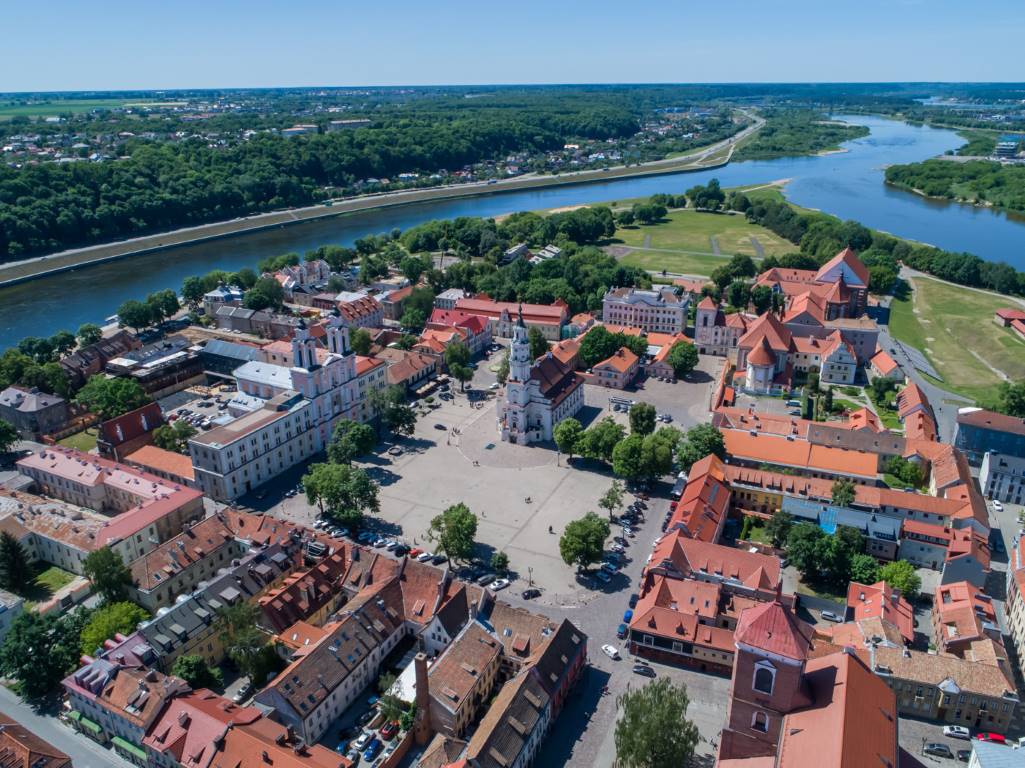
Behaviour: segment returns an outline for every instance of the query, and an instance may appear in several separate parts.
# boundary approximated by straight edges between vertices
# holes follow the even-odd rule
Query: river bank
[[[567,186],[622,178],[715,170],[729,163],[736,145],[758,130],[765,122],[757,120],[730,138],[678,157],[631,166],[620,166],[548,176],[534,176],[345,198],[317,205],[253,215],[228,221],[210,223],[111,243],[85,247],[0,265],[0,288],[83,267],[162,251],[182,246],[214,241],[330,217],[337,217],[379,208],[393,207],[557,186]]]

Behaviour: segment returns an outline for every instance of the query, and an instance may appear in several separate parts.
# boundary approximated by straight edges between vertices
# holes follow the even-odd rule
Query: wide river
[[[200,244],[183,246],[153,254],[83,268],[0,290],[0,350],[15,344],[26,335],[45,336],[63,328],[73,331],[83,322],[96,322],[114,313],[122,301],[168,287],[179,288],[185,277],[218,268],[232,271],[255,264],[263,257],[293,251],[300,252],[325,244],[351,245],[360,236],[408,227],[430,219],[463,216],[493,216],[505,213],[640,197],[659,192],[679,193],[691,186],[717,177],[724,186],[749,185],[787,178],[786,195],[791,201],[902,236],[956,251],[967,251],[992,260],[1002,260],[1025,270],[1025,220],[990,210],[929,200],[885,186],[882,171],[889,164],[921,161],[962,145],[963,141],[953,131],[913,126],[901,122],[862,116],[843,118],[870,127],[871,135],[845,144],[846,152],[818,156],[735,163],[713,171],[630,178],[585,184],[485,195],[449,201],[428,202],[351,214]]]

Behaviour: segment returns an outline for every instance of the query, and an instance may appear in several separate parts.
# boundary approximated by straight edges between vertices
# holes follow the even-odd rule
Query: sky
[[[47,0],[4,4],[0,53],[0,92],[245,87],[534,83],[742,82],[1025,81],[1025,3],[1020,0],[818,0],[632,0],[516,0],[509,2],[450,0],[276,0]]]

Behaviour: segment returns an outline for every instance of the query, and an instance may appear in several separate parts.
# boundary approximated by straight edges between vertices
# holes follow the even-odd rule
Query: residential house
[[[537,327],[548,341],[552,342],[561,340],[563,327],[568,321],[568,305],[559,299],[551,305],[519,304],[512,302],[496,302],[485,296],[480,296],[473,298],[463,298],[456,301],[453,309],[472,315],[478,315],[486,317],[493,337],[512,338],[516,327],[521,320],[528,328]]]
[[[59,396],[42,392],[36,388],[24,388],[16,386],[10,386],[0,392],[0,418],[13,426],[21,438],[38,441],[45,435],[58,431],[67,423],[69,415],[68,403]]]
[[[5,714],[0,713],[0,757],[5,768],[72,768],[71,758]]]
[[[449,736],[462,737],[478,719],[482,705],[489,699],[498,679],[503,646],[476,621],[469,622],[443,653],[430,667],[428,673],[431,700],[430,711],[432,729]]]
[[[121,330],[93,344],[77,350],[61,359],[60,364],[74,386],[82,386],[89,377],[103,371],[109,361],[122,356],[131,351],[140,349],[142,344],[137,337],[124,330]]]
[[[440,358],[434,355],[412,350],[407,351],[394,348],[385,348],[378,353],[377,359],[386,362],[388,366],[386,372],[387,381],[390,386],[400,385],[409,390],[414,390],[427,381],[434,378],[437,374]]]
[[[286,577],[282,585],[271,590],[258,599],[261,615],[260,624],[276,633],[282,633],[299,622],[308,622],[314,625],[321,625],[328,616],[338,610],[349,597],[344,589],[344,577],[351,563],[343,547],[306,569],[298,570]]]
[[[889,623],[896,627],[904,643],[911,644],[914,640],[914,611],[910,603],[884,581],[880,581],[872,585],[867,585],[852,581],[849,585],[847,596],[847,607],[853,621],[857,622],[873,618]]]
[[[492,701],[465,748],[464,764],[484,768],[526,768],[530,765],[555,718],[552,714],[549,698],[545,691],[531,671],[523,671],[504,684]]]
[[[337,309],[343,321],[350,329],[359,328],[378,328],[383,325],[384,315],[384,308],[375,298],[367,295],[360,295],[337,303]]]
[[[196,488],[195,475],[190,456],[159,448],[154,445],[145,445],[124,457],[124,463],[128,465],[157,476],[174,483],[192,488]]]
[[[697,304],[695,316],[695,343],[700,353],[726,357],[734,356],[740,339],[746,334],[750,326],[757,318],[752,315],[741,313],[726,314],[714,300],[706,296]]]
[[[954,441],[955,446],[964,452],[973,466],[980,466],[987,451],[1025,460],[1025,419],[972,407],[959,409],[957,419],[957,429]]]
[[[592,368],[593,383],[609,388],[624,389],[632,384],[638,373],[640,366],[640,358],[627,347],[622,347],[608,358],[595,364]]]
[[[436,296],[434,300],[434,307],[438,309],[447,310],[451,310],[455,308],[455,303],[467,296],[462,289],[454,288],[450,288],[443,291]]]
[[[414,290],[414,286],[408,284],[408,286],[391,291],[382,295],[378,302],[382,305],[384,319],[395,322],[400,320],[404,311],[404,304]]]
[[[227,286],[222,284],[216,288],[204,294],[202,301],[204,312],[207,317],[213,317],[220,308],[224,306],[239,306],[244,299],[245,292],[241,287],[235,286]]]
[[[1020,672],[1025,675],[1025,536],[1019,535],[1009,550],[1009,560],[1006,573],[1005,622],[1016,651]]]
[[[1021,504],[1025,503],[1025,457],[1017,457],[991,452],[984,453],[979,475],[979,484],[986,497],[1008,503]]]
[[[899,365],[886,351],[879,349],[871,358],[869,364],[869,371],[872,378],[880,378],[892,380],[904,384],[905,378],[903,371]]]

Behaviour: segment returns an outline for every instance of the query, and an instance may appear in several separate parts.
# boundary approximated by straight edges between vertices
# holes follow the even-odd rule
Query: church
[[[509,376],[506,383],[505,396],[497,401],[497,420],[502,440],[522,445],[552,440],[554,425],[578,412],[584,401],[583,378],[575,372],[573,362],[560,360],[549,351],[535,361],[531,360],[527,330],[520,310],[513,332],[509,355]]]

